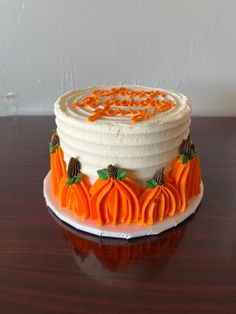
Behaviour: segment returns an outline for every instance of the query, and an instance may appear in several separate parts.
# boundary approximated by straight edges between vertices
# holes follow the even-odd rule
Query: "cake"
[[[54,106],[56,129],[53,133],[50,144],[50,177],[53,193],[60,203],[61,207],[72,212],[74,216],[89,222],[93,221],[100,225],[112,224],[115,229],[118,224],[137,224],[143,226],[156,224],[178,213],[183,213],[186,209],[190,200],[201,192],[201,180],[200,161],[189,133],[191,118],[191,101],[184,95],[174,91],[131,85],[105,85],[85,88],[71,91],[58,98]]]

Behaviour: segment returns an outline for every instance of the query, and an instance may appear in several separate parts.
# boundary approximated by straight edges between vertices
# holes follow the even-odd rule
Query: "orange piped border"
[[[169,173],[165,174],[163,184],[159,184],[152,188],[139,189],[132,180],[127,177],[121,180],[110,177],[105,180],[98,178],[96,182],[91,186],[84,174],[80,173],[81,177],[80,181],[67,186],[68,179],[64,165],[63,152],[60,147],[55,155],[50,154],[51,160],[51,181],[53,190],[56,188],[55,196],[59,198],[62,207],[65,207],[74,212],[74,214],[83,218],[95,220],[100,225],[110,223],[116,224],[121,223],[136,223],[140,225],[151,225],[164,219],[169,216],[173,216],[177,212],[184,212],[190,199],[195,195],[200,194],[201,175],[200,164],[200,160],[197,155],[183,163],[181,159],[181,155],[176,158]],[[52,158],[56,158],[56,162],[52,162]],[[63,167],[59,166],[59,162]]]

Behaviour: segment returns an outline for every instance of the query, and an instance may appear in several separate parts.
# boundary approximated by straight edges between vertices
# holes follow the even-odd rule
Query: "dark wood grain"
[[[54,124],[54,117],[9,117],[0,119],[0,308],[0,314],[17,313],[143,313],[236,313],[236,125],[236,118],[193,118],[191,134],[196,143],[201,156],[205,193],[201,206],[195,215],[179,226],[156,237],[139,239],[128,242],[119,240],[103,239],[76,232],[58,222],[47,210],[42,194],[42,181],[49,168],[48,157],[48,143]]]

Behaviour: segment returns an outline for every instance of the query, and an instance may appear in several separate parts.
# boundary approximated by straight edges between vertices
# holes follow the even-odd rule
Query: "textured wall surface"
[[[0,0],[0,115],[21,114],[45,114],[52,113],[54,102],[59,95],[70,89],[100,83],[114,83],[127,82],[176,89],[186,94],[192,99],[195,115],[236,115],[236,38],[235,34],[236,24],[235,14],[236,8],[236,1],[230,0],[73,0]]]

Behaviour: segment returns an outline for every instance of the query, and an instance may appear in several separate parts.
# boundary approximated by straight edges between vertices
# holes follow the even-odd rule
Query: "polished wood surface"
[[[8,117],[0,119],[0,309],[0,314],[57,313],[220,313],[236,313],[236,123],[236,118],[194,118],[192,122],[191,135],[200,153],[205,191],[204,198],[196,214],[176,228],[170,230],[158,236],[130,241],[103,239],[74,231],[57,220],[46,207],[42,193],[42,185],[43,179],[49,169],[48,144],[52,129],[55,127],[53,117]]]

